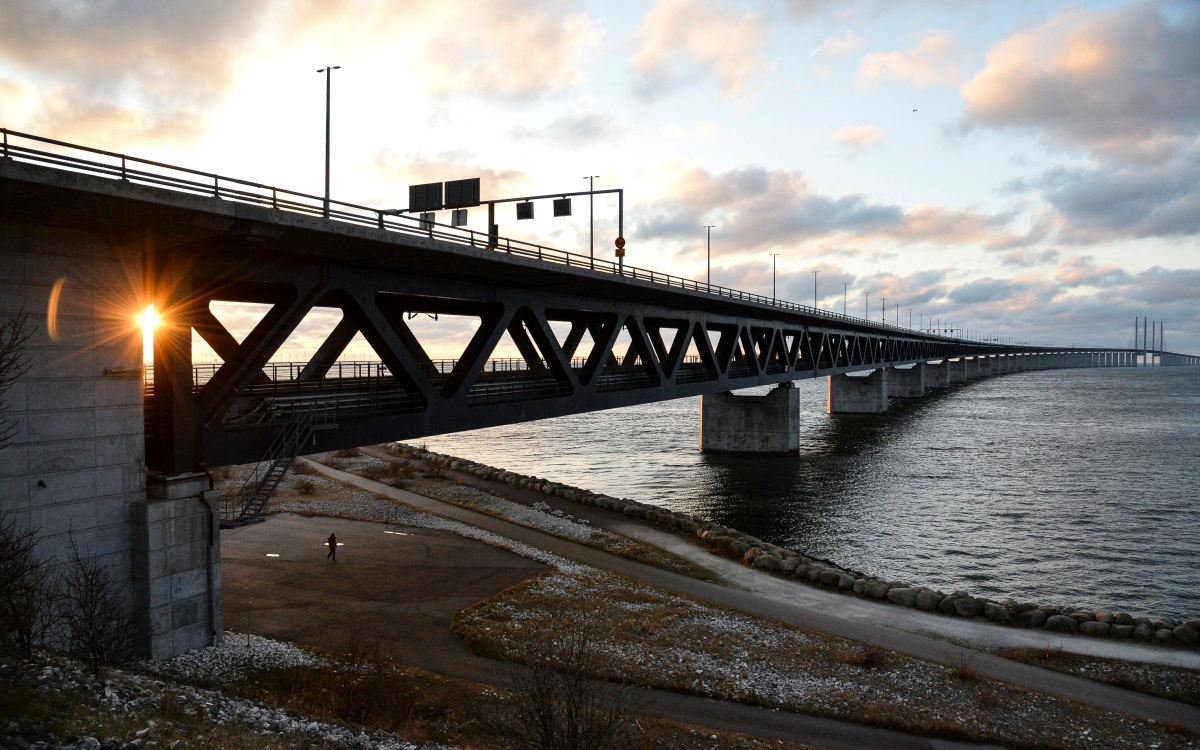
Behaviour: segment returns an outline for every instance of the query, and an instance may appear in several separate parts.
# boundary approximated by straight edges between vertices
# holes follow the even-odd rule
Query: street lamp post
[[[848,286],[848,282],[843,282],[844,292],[843,317],[847,315],[847,304]]]
[[[817,283],[817,279],[819,271],[815,270],[813,271],[814,281],[814,310],[818,308],[818,300]]]
[[[590,226],[589,235],[589,254],[590,262],[594,267],[594,180],[599,175],[590,175],[583,178],[589,180],[589,222]]]
[[[329,219],[330,209],[330,145],[331,107],[331,72],[341,66],[328,66],[315,72],[326,74],[327,91],[326,104],[325,174],[325,188],[323,210],[324,217]]]
[[[886,298],[882,298],[881,315],[881,322],[886,326]]]
[[[772,261],[772,303],[774,304],[776,300],[776,258],[779,253],[771,253]]]
[[[865,292],[864,313],[864,320],[869,320],[869,292]]]
[[[705,225],[704,227],[707,231],[707,252],[706,257],[707,277],[707,285],[711,288],[711,230],[716,225]]]

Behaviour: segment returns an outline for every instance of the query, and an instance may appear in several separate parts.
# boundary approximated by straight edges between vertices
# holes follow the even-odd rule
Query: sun
[[[138,321],[143,331],[143,356],[144,362],[149,363],[153,362],[153,350],[154,332],[161,322],[161,318],[157,313],[153,304],[150,304],[138,317]]]

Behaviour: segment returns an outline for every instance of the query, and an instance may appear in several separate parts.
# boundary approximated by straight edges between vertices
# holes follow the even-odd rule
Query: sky
[[[823,308],[882,320],[916,328],[933,320],[986,335],[1062,345],[1132,346],[1135,317],[1165,321],[1166,349],[1200,354],[1200,2],[1188,1],[1088,2],[961,0],[360,0],[0,0],[0,123],[3,127],[320,195],[324,180],[326,66],[341,66],[332,73],[332,197],[379,208],[405,207],[409,184],[480,177],[484,199],[585,190],[592,174],[597,189],[624,189],[626,264],[701,280],[707,276],[705,225],[711,225],[711,277],[717,284],[810,304]],[[576,252],[589,252],[587,198],[575,200],[572,218],[552,218],[549,203],[538,204],[536,220],[516,222],[511,204],[497,209],[500,233]],[[595,254],[612,259],[617,207],[611,195],[595,199]],[[334,319],[327,316],[290,345],[311,350]],[[247,329],[256,311],[246,308],[221,313],[233,329]],[[486,232],[486,210],[472,209],[468,226]]]

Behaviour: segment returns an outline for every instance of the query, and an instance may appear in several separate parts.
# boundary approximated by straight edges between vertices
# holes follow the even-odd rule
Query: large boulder
[[[1047,617],[1045,610],[1039,609],[1033,609],[1017,612],[1013,617],[1014,624],[1021,627],[1032,628],[1042,627],[1046,621]]]
[[[1145,622],[1141,622],[1134,626],[1134,636],[1138,638],[1149,638],[1153,636],[1154,631],[1150,624]]]
[[[1122,612],[1118,612],[1113,615],[1113,622],[1114,624],[1131,626],[1136,624],[1132,615]]]
[[[888,600],[905,607],[914,607],[918,596],[920,592],[920,588],[910,587],[896,587],[888,590],[886,595]]]
[[[1011,610],[1003,605],[995,602],[984,602],[984,616],[990,621],[999,624],[1011,624],[1013,617]]]
[[[876,580],[869,582],[865,590],[867,595],[872,598],[881,600],[886,598],[890,586],[884,581]]]
[[[1062,615],[1055,615],[1048,618],[1044,625],[1045,629],[1055,632],[1072,633],[1077,632],[1079,628],[1078,621],[1070,617]]]
[[[1087,622],[1095,620],[1095,613],[1092,611],[1084,611],[1080,610],[1071,612],[1068,616],[1080,623]]]
[[[1191,646],[1200,643],[1200,632],[1186,624],[1177,626],[1173,630],[1175,640],[1182,645]]]
[[[842,571],[832,568],[826,568],[821,573],[819,577],[819,581],[821,585],[833,587],[838,585],[840,579],[842,574]]]
[[[1128,639],[1133,637],[1135,626],[1122,624],[1114,624],[1110,626],[1110,632],[1115,638]]]
[[[915,600],[915,606],[919,609],[925,611],[931,611],[935,610],[940,602],[945,597],[940,593],[928,588],[921,588],[918,593]]]
[[[859,578],[855,580],[852,589],[855,594],[861,595],[865,593],[870,582],[868,579]]]
[[[839,576],[838,583],[838,588],[847,591],[853,590],[855,583],[857,579],[852,575],[848,573],[843,573]]]
[[[954,608],[957,615],[965,617],[973,617],[982,614],[984,609],[984,601],[969,596],[967,597],[962,597],[954,599]]]
[[[1082,634],[1090,636],[1107,636],[1110,632],[1111,626],[1107,623],[1099,621],[1086,621],[1079,624],[1079,629]]]
[[[1094,620],[1101,623],[1112,624],[1115,622],[1115,616],[1113,612],[1101,610],[1094,613]]]

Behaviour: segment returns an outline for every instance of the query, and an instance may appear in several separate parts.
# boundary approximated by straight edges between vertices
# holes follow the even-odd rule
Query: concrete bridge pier
[[[831,414],[885,414],[887,410],[889,388],[888,383],[888,368],[881,368],[873,371],[867,376],[834,375],[828,376],[827,412]]]
[[[738,395],[728,392],[701,396],[700,451],[708,452],[779,454],[796,454],[799,449],[799,393],[788,381],[781,384],[764,396]]]
[[[936,363],[925,363],[925,383],[926,389],[939,388],[944,388],[948,387],[952,384],[950,371],[951,367],[949,360],[943,360]]]
[[[927,364],[919,363],[909,368],[889,368],[888,377],[888,397],[893,398],[924,398],[926,391],[926,384],[925,380]]]
[[[219,513],[220,490],[213,490],[207,476],[201,472],[176,475],[150,475],[147,479],[146,500],[131,507],[135,528],[132,553],[132,577],[135,611],[140,615],[147,638],[148,655],[154,659],[165,659],[197,648],[219,643],[221,639]]]
[[[989,377],[994,374],[993,369],[993,358],[989,356],[985,356],[977,358],[979,378]]]
[[[954,360],[946,360],[949,372],[949,382],[952,384],[966,383],[968,379],[966,358],[961,358]]]

